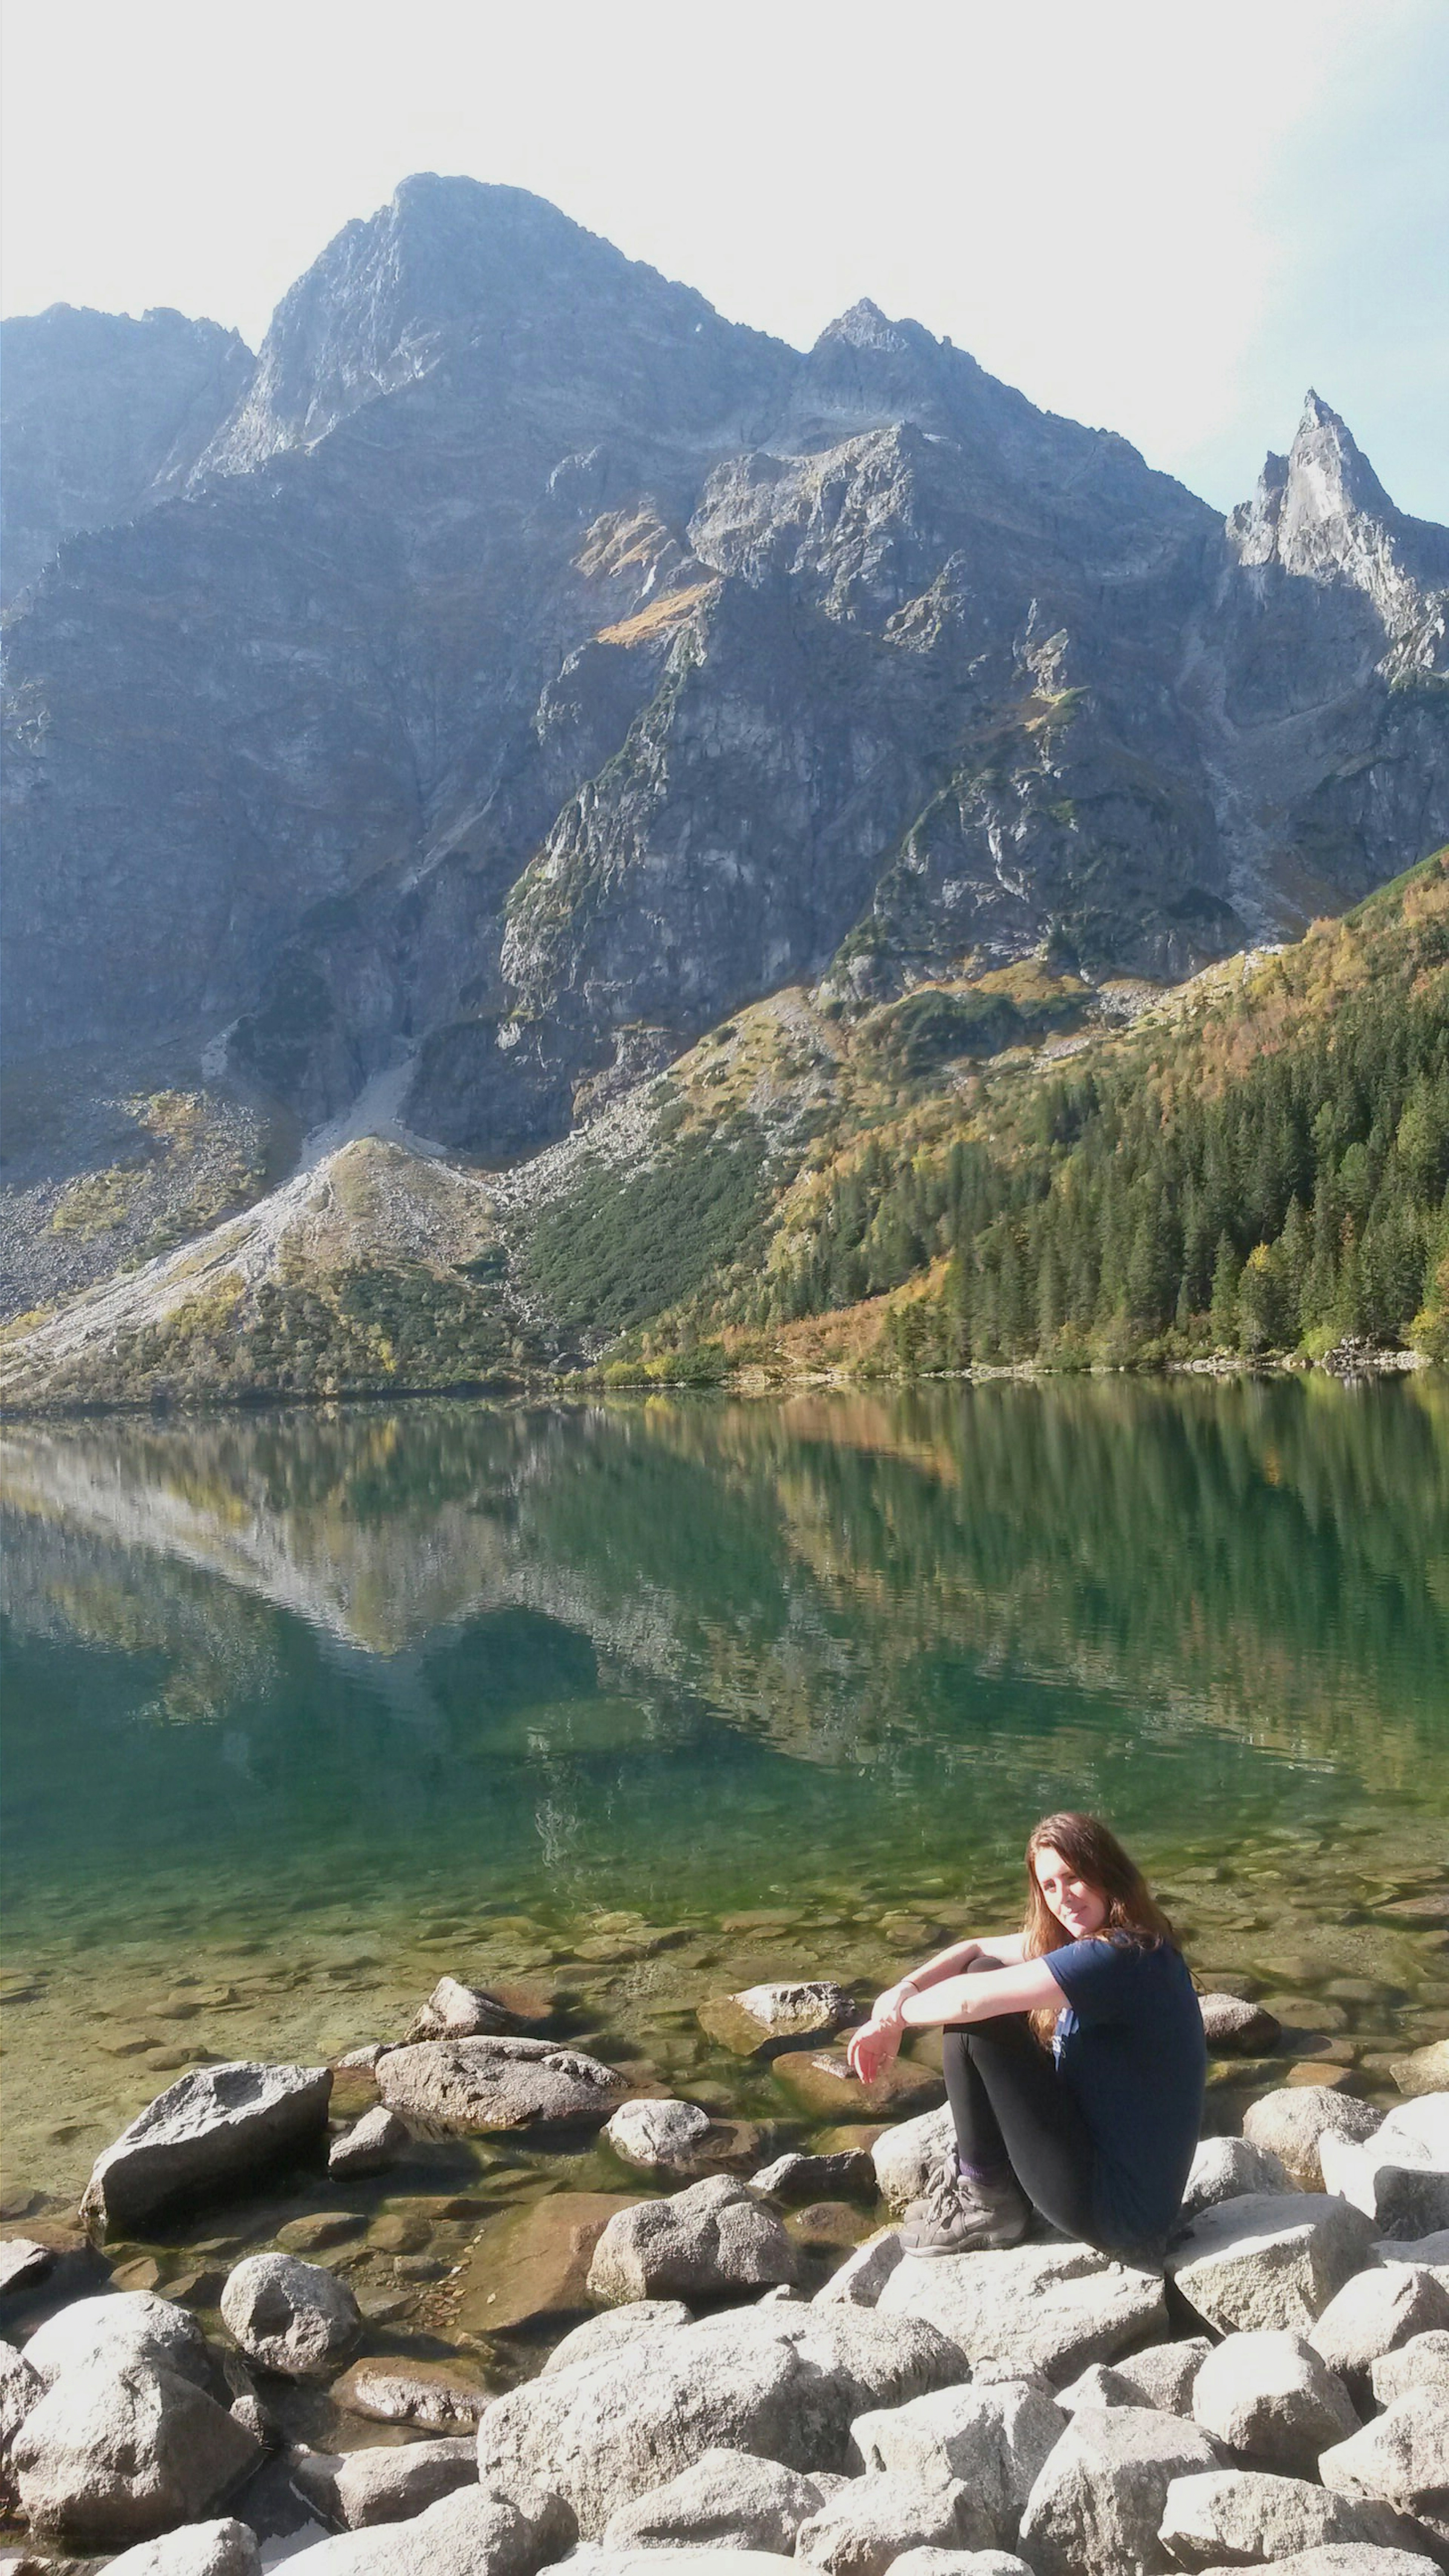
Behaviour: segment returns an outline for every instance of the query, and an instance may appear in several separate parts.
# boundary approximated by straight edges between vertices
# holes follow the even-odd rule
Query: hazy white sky
[[[1267,447],[1287,447],[1309,383],[1343,413],[1401,506],[1449,521],[1449,0],[892,0],[415,0],[5,0],[3,309],[31,313],[56,300],[135,312],[164,303],[237,326],[255,345],[280,294],[348,218],[373,211],[410,171],[429,169],[524,185],[746,321],[800,345],[862,293],[949,336],[1041,404],[1123,431],[1150,457],[1223,507],[1250,489]]]

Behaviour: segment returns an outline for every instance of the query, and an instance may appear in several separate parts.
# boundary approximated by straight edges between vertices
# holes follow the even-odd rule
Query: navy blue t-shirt
[[[1044,1955],[1067,2001],[1057,2018],[1054,2051],[1060,2074],[1078,2102],[1094,2146],[1093,2200],[1103,2242],[1124,2250],[1159,2250],[1178,2211],[1199,2132],[1206,2073],[1206,2045],[1200,2006],[1182,1955],[1168,1943],[1150,1944],[1119,1934],[1081,1939]]]

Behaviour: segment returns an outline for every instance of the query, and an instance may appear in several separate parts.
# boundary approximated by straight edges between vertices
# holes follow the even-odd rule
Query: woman
[[[1027,2234],[1034,2209],[1055,2228],[1119,2256],[1160,2264],[1197,2142],[1207,2065],[1201,2009],[1171,1926],[1131,1859],[1104,1822],[1063,1812],[1041,1820],[1026,1844],[1028,1906],[1022,1932],[945,1949],[881,1996],[847,2045],[852,2069],[867,2084],[892,2060],[910,2029],[944,2027],[943,2066],[957,2143],[906,2217],[905,2250],[925,2257],[1014,2244]]]

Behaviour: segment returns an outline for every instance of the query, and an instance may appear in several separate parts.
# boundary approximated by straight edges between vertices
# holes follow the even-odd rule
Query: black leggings
[[[973,2026],[948,2026],[943,2032],[943,2069],[961,2163],[981,2173],[1009,2166],[1030,2202],[1049,2224],[1073,2238],[1100,2243],[1092,2208],[1093,2146],[1077,2103],[1058,2075],[1052,2057],[1037,2043],[1025,2015],[1003,2015]]]

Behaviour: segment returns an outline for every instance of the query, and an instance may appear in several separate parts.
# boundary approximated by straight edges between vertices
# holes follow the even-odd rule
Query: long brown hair
[[[1023,1956],[1040,1957],[1069,1943],[1073,1937],[1049,1910],[1036,1878],[1036,1854],[1047,1847],[1059,1853],[1075,1874],[1105,1897],[1107,1910],[1100,1932],[1152,1946],[1181,1947],[1171,1921],[1152,1895],[1142,1873],[1105,1821],[1083,1813],[1068,1810],[1042,1818],[1031,1830],[1025,1852],[1027,1900],[1023,1931]],[[1031,2015],[1032,2026],[1044,2044],[1049,2041],[1056,2016],[1054,2009],[1046,2008]]]

